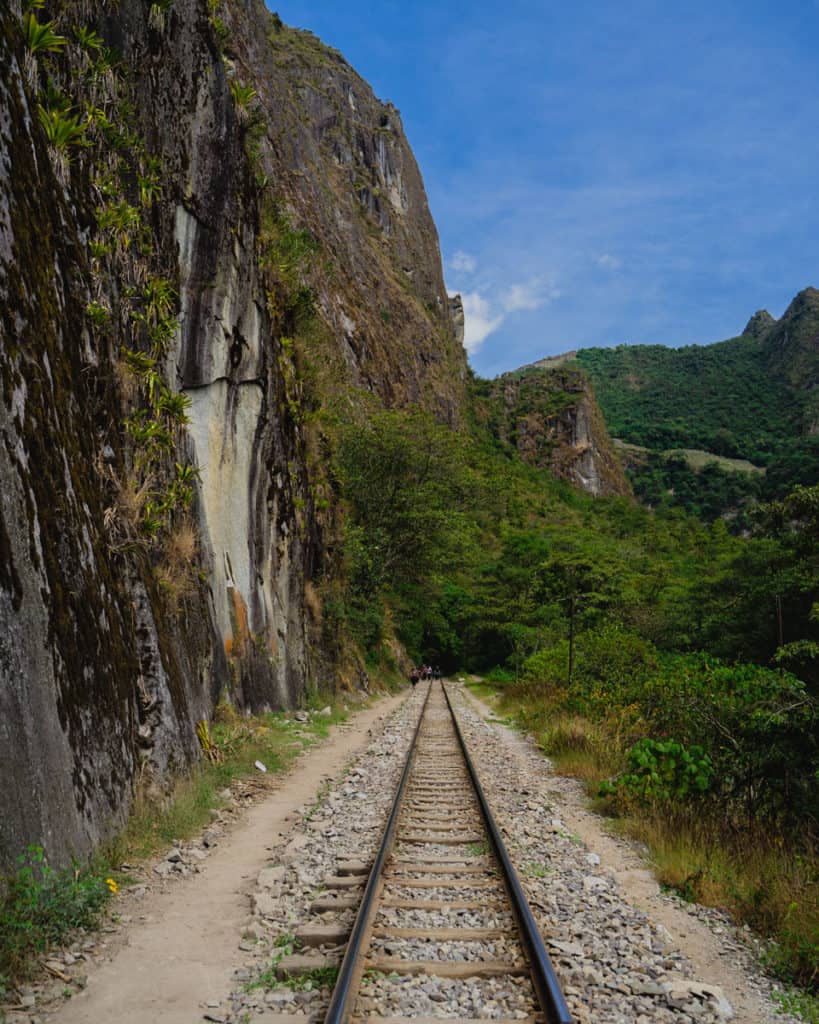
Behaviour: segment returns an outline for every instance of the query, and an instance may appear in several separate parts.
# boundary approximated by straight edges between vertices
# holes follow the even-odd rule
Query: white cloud
[[[543,300],[533,285],[529,284],[514,284],[503,293],[502,300],[505,311],[509,313],[524,310],[535,310],[542,304]]]
[[[609,270],[618,270],[622,265],[621,261],[617,258],[608,253],[604,253],[596,257],[595,261],[599,267]]]
[[[542,280],[537,279],[524,283],[518,283],[511,285],[501,296],[504,312],[511,313],[522,311],[533,311],[553,300],[560,297],[560,291],[552,286],[547,285]]]
[[[464,345],[468,353],[474,353],[480,348],[486,338],[500,327],[504,319],[504,313],[494,314],[490,302],[477,292],[462,294],[462,299],[465,318],[465,332]]]
[[[449,261],[448,267],[457,273],[473,274],[477,267],[477,262],[473,256],[462,250],[457,250]]]
[[[475,353],[482,345],[486,338],[500,327],[510,315],[520,312],[529,312],[534,311],[560,297],[561,293],[557,288],[541,279],[533,279],[528,282],[513,283],[493,298],[488,298],[476,291],[462,295],[465,319],[465,347],[469,353]]]

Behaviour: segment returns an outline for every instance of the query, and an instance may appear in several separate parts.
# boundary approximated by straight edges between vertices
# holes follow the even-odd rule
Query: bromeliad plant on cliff
[[[94,212],[95,228],[87,245],[93,294],[85,309],[94,345],[113,348],[117,339],[126,339],[121,348],[118,383],[126,413],[122,422],[125,469],[117,472],[111,463],[101,469],[113,492],[104,520],[114,550],[135,544],[154,545],[163,538],[169,550],[178,547],[174,534],[190,530],[184,518],[192,500],[196,472],[178,452],[190,400],[167,385],[161,368],[179,326],[176,319],[177,293],[154,256],[154,220],[162,190],[163,169],[160,160],[149,152],[137,129],[124,67],[92,25],[64,27],[65,13],[57,20],[40,22],[36,13],[44,11],[44,0],[30,0],[24,16],[24,33],[30,60],[29,83],[39,94],[38,115],[59,179],[68,187],[72,166],[76,163],[93,184],[98,203]],[[173,3],[154,4],[164,18]]]

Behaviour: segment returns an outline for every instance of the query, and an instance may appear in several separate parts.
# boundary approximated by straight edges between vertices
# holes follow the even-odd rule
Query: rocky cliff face
[[[56,862],[89,850],[124,819],[137,779],[158,785],[198,756],[195,724],[209,717],[220,693],[249,708],[298,702],[314,668],[305,587],[322,569],[333,509],[316,510],[323,480],[314,456],[322,438],[310,415],[323,400],[360,387],[385,404],[421,403],[452,425],[460,422],[466,363],[444,289],[436,237],[420,177],[394,108],[381,104],[340,55],[283,26],[254,0],[216,4],[201,0],[109,5],[67,0],[32,15],[65,39],[61,47],[36,53],[26,44],[23,11],[15,2],[0,17],[0,692],[0,861],[9,861],[27,842],[42,843]]]
[[[767,310],[758,310],[749,320],[745,328],[742,332],[743,336],[749,336],[755,338],[759,337],[768,331],[776,322]]]
[[[0,860],[6,862],[28,842],[41,842],[56,860],[87,851],[123,819],[134,778],[142,772],[160,775],[196,756],[195,720],[208,714],[218,682],[205,594],[199,587],[187,601],[185,641],[168,619],[145,547],[121,545],[108,530],[115,504],[115,482],[128,474],[122,438],[122,407],[116,389],[116,348],[95,335],[86,310],[98,292],[88,253],[88,195],[65,180],[59,152],[48,149],[32,93],[41,76],[22,43],[19,11],[11,10],[0,20],[0,281],[2,402],[0,406],[0,815]]]
[[[798,293],[778,321],[771,319],[759,335],[769,372],[783,380],[794,389],[796,401],[803,408],[802,423],[803,434],[812,435],[819,433],[819,289],[809,287]]]
[[[285,27],[259,3],[226,6],[226,55],[234,78],[254,85],[253,116],[274,127],[260,143],[258,162],[262,174],[275,183],[276,196],[298,228],[306,228],[319,243],[320,258],[313,261],[307,277],[316,294],[319,310],[353,383],[374,392],[388,405],[421,404],[452,424],[460,422],[466,374],[466,362],[460,338],[455,336],[449,299],[444,285],[436,228],[430,214],[421,176],[403,131],[400,114],[392,104],[378,101],[370,88],[338,52],[328,48],[309,33]]]
[[[577,368],[556,360],[547,370],[542,364],[496,378],[492,386],[494,400],[499,407],[494,429],[501,439],[514,447],[523,460],[539,468],[548,469],[558,478],[567,480],[594,496],[632,494],[621,464],[613,447],[591,386],[585,374]]]

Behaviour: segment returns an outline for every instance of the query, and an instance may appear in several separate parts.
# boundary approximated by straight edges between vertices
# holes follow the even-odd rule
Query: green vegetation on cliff
[[[489,445],[496,447],[510,458],[518,457],[531,466],[549,470],[553,476],[579,485],[594,495],[629,495],[630,490],[585,372],[577,366],[564,366],[548,368],[531,367],[501,376],[491,381],[473,378],[470,398],[470,412],[473,426],[482,431]]]
[[[673,349],[658,345],[584,349],[577,353],[577,362],[588,371],[611,434],[621,440],[646,450],[626,453],[628,473],[637,495],[652,506],[670,505],[710,519],[761,501],[783,498],[797,484],[819,484],[819,438],[816,433],[817,415],[816,385],[819,381],[819,291],[809,288],[797,295],[779,322],[764,313],[755,314],[742,336],[716,344]],[[734,472],[716,457],[746,460],[765,473]],[[716,456],[707,466],[677,452],[696,448]],[[738,517],[738,528],[748,525],[743,516]]]

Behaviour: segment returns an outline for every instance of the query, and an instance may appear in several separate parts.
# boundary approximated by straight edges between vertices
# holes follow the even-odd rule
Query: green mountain
[[[798,294],[778,322],[765,311],[756,312],[740,336],[715,344],[672,349],[662,345],[583,349],[574,357],[590,376],[610,434],[625,444],[623,454],[637,495],[653,504],[674,503],[710,519],[751,500],[781,497],[797,483],[819,483],[819,289],[808,288]],[[724,460],[747,460],[752,466],[733,464]]]

